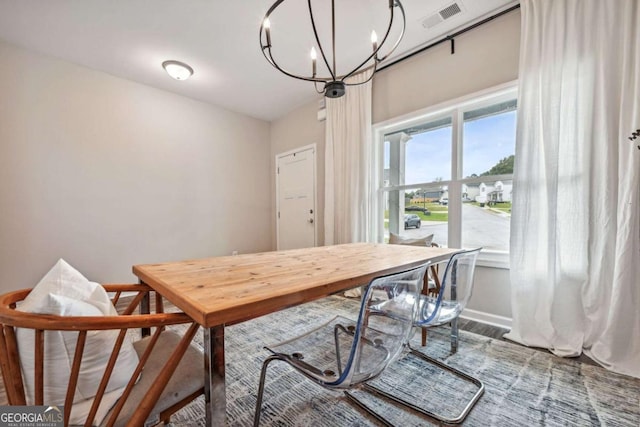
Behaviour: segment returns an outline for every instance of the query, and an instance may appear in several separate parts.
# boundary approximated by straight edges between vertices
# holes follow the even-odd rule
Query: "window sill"
[[[509,252],[488,251],[482,250],[478,256],[477,265],[481,267],[493,268],[504,269],[510,269]]]

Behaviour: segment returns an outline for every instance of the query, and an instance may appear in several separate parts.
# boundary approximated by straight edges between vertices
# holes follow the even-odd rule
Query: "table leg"
[[[458,346],[458,317],[456,316],[451,323],[451,353],[456,353]],[[457,298],[457,260],[455,260],[452,267],[451,278],[451,300],[456,302]]]
[[[224,325],[208,328],[204,328],[205,397],[206,419],[206,426],[222,426],[226,425],[226,400],[225,377],[224,342]]]
[[[457,317],[452,320],[451,325],[451,352],[452,354],[457,352],[458,346],[458,317]]]
[[[150,314],[150,294],[148,291],[143,297],[141,301],[140,302],[140,314]],[[141,333],[142,337],[150,336],[151,332],[151,328],[141,328]],[[145,285],[145,283],[141,280],[139,280],[139,284]]]

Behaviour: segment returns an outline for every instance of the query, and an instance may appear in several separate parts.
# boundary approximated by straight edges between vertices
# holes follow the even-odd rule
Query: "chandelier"
[[[341,74],[336,64],[336,17],[335,0],[331,0],[330,47],[322,43],[312,5],[312,0],[308,0],[308,12],[313,33],[315,46],[311,46],[310,53],[311,63],[308,67],[310,74],[305,75],[284,68],[274,59],[270,18],[286,0],[277,0],[268,10],[260,27],[260,44],[262,52],[269,63],[279,71],[290,77],[315,83],[317,93],[321,93],[330,98],[337,98],[344,95],[346,86],[366,83],[371,80],[377,69],[378,64],[390,56],[401,41],[405,31],[406,22],[404,10],[400,0],[380,0],[388,9],[388,22],[385,33],[380,42],[375,31],[371,31],[371,48],[356,61],[359,65]],[[396,41],[384,56],[380,56],[381,50],[387,43],[395,19],[397,19],[398,11],[401,17],[401,30]],[[365,81],[357,83],[349,83],[345,80],[361,71],[371,73]],[[320,67],[325,71],[318,73],[318,53],[321,60]],[[318,89],[318,84],[323,85],[322,90]]]

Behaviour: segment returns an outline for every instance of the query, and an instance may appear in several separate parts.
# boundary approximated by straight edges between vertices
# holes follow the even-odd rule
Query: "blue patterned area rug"
[[[482,380],[487,389],[463,425],[470,426],[640,426],[640,380],[610,372],[603,368],[553,356],[549,353],[461,331],[459,351],[451,356],[447,327],[429,330],[428,347],[420,348],[418,333],[412,346]],[[225,337],[226,363],[227,423],[231,426],[252,426],[261,363],[269,354],[261,347],[293,337],[337,315],[354,318],[359,302],[334,296],[262,317],[227,328]],[[326,391],[282,363],[274,362],[270,367],[267,377],[261,426],[377,426],[376,422],[349,404],[341,392]],[[464,406],[464,400],[475,391],[452,375],[426,365],[415,357],[405,357],[397,362],[374,382],[378,386],[426,407],[451,415]],[[363,391],[355,391],[356,395],[399,427],[439,425],[433,420],[412,414]],[[204,399],[200,398],[174,415],[171,422],[175,426],[204,426]],[[201,331],[195,340],[202,345]]]

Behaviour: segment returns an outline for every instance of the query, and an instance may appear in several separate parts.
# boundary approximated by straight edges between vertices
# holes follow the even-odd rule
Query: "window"
[[[507,259],[509,241],[517,109],[515,84],[472,96],[374,126],[376,141],[376,180],[379,184],[374,212],[378,220],[373,234],[377,241],[388,241],[389,232],[418,237],[434,234],[434,242],[444,246],[471,248],[483,246],[484,265],[504,266]],[[406,215],[418,215],[420,223],[413,219],[407,227]]]

